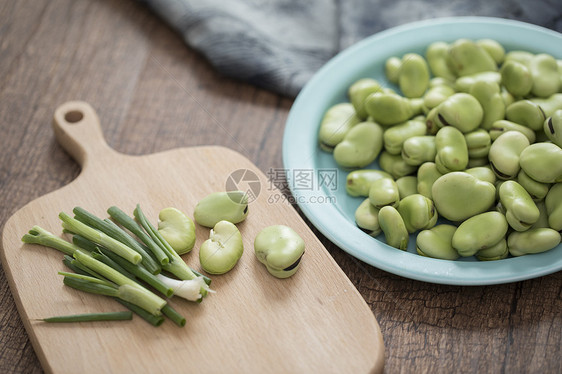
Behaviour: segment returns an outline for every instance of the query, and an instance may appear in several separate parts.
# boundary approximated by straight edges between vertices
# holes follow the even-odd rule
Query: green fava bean
[[[386,243],[391,246],[402,250],[406,250],[408,245],[409,235],[402,218],[399,212],[393,206],[385,206],[379,210],[379,222],[381,229],[385,235]]]
[[[469,94],[476,98],[481,105],[483,110],[483,118],[481,122],[480,127],[485,130],[489,130],[496,121],[504,119],[506,107],[503,99],[501,95],[500,87],[497,83],[482,82],[477,82],[469,89]]]
[[[508,224],[504,215],[498,212],[490,211],[473,216],[461,223],[453,235],[452,242],[453,247],[461,256],[466,257],[474,255],[479,251],[493,246],[505,238],[508,228]]]
[[[364,120],[366,119],[368,115],[364,106],[365,100],[369,95],[375,92],[382,92],[383,88],[378,81],[371,78],[362,78],[357,81],[350,86],[348,90],[348,96],[350,100],[352,105],[355,109],[356,114],[359,119]]]
[[[485,50],[494,60],[497,65],[501,64],[504,60],[506,55],[504,47],[500,43],[495,40],[491,39],[481,39],[476,41],[476,44]]]
[[[393,155],[383,150],[380,155],[378,162],[381,169],[391,174],[394,179],[409,175],[415,172],[417,168],[414,166],[407,164],[400,154],[396,155]]]
[[[557,110],[553,115],[545,120],[543,127],[544,131],[547,136],[552,142],[562,148],[562,110]]]
[[[523,125],[535,131],[541,130],[546,117],[544,112],[540,106],[529,100],[521,100],[515,102],[507,107],[505,112],[507,120]]]
[[[398,78],[398,84],[401,91],[407,98],[418,98],[422,96],[428,88],[430,77],[428,65],[423,57],[414,53],[408,53],[403,56]]]
[[[464,76],[487,71],[497,71],[497,64],[487,51],[478,45],[473,41],[466,39],[459,39],[450,45],[448,63],[449,67],[459,76]]]
[[[415,166],[423,164],[425,162],[430,162],[435,160],[436,152],[435,136],[429,135],[423,136],[416,136],[406,139],[403,144],[402,147],[401,155],[405,162],[409,165]]]
[[[495,122],[490,129],[489,132],[491,140],[494,141],[501,135],[506,132],[511,131],[517,131],[521,133],[526,136],[530,143],[534,143],[536,140],[536,135],[534,131],[527,127],[522,125],[517,124],[513,122],[505,120],[500,120]]]
[[[462,221],[468,218],[486,211],[495,203],[496,190],[493,184],[483,181],[472,175],[465,172],[451,172],[440,177],[433,183],[432,190],[432,194],[433,200],[439,214],[445,218],[454,221]]]
[[[243,254],[243,243],[241,235],[238,229],[233,223],[226,221],[219,221],[210,232],[210,237],[201,245],[199,253],[200,262],[203,269],[210,274],[223,274],[231,270],[236,264]]]
[[[195,230],[195,226],[192,220],[179,210],[175,208],[170,207],[162,210],[159,213],[158,231],[170,245],[175,252],[180,255],[187,253],[193,248],[196,239]]]
[[[528,65],[533,81],[531,92],[534,96],[543,97],[547,97],[558,92],[560,85],[560,78],[558,70],[558,66],[555,58],[547,54],[542,53],[536,55],[530,60]]]
[[[517,182],[528,192],[532,199],[536,202],[543,200],[546,196],[550,188],[550,184],[538,182],[533,179],[526,174],[524,170],[520,170],[517,176]]]
[[[476,98],[469,94],[465,93],[456,93],[448,98],[436,107],[437,111],[435,121],[440,128],[448,126],[453,126],[463,133],[467,133],[476,130],[482,121],[484,113],[482,107]]]
[[[428,198],[432,199],[432,187],[435,181],[443,175],[443,173],[439,172],[435,163],[431,162],[426,162],[421,165],[418,170],[417,175],[418,182],[417,189],[420,194]]]
[[[509,92],[516,97],[523,97],[529,94],[533,86],[533,79],[531,73],[526,65],[523,64],[514,60],[508,60],[501,66],[500,72],[502,79],[502,84],[507,90]]]
[[[395,155],[401,153],[403,144],[409,137],[426,135],[426,127],[425,122],[414,119],[388,128],[384,133],[383,138],[384,146],[387,152]]]
[[[362,169],[360,170],[355,170],[349,173],[346,179],[346,192],[351,196],[355,197],[360,196],[367,197],[372,183],[377,179],[386,178],[392,179],[393,177],[388,173],[380,170],[374,169]]]
[[[365,108],[369,116],[373,118],[374,121],[384,126],[390,126],[404,122],[416,115],[422,113],[423,99],[409,99],[394,93],[384,93],[376,92],[368,96],[365,101]]]
[[[375,208],[379,209],[385,206],[389,205],[395,207],[397,207],[400,201],[400,196],[398,187],[396,183],[393,179],[382,178],[372,182],[369,194],[369,199],[371,203]]]
[[[540,213],[539,219],[535,223],[531,228],[531,229],[538,228],[551,228],[549,224],[548,217],[548,215],[546,205],[544,200],[542,200],[536,203]]]
[[[404,176],[396,180],[396,184],[398,187],[400,199],[402,199],[406,197],[417,193],[417,176]]]
[[[491,146],[491,138],[488,132],[483,129],[479,129],[465,134],[465,139],[467,146],[469,158],[482,158],[487,157]]]
[[[228,192],[217,192],[208,195],[198,202],[194,211],[194,219],[199,225],[211,228],[215,226],[220,221],[225,220],[235,224],[243,221],[248,216],[248,199],[246,193],[242,191],[230,191]]]
[[[264,228],[260,231],[256,237],[254,243],[254,248],[257,259],[266,266],[269,273],[278,278],[287,278],[295,274],[300,266],[302,257],[305,251],[305,242],[292,228],[282,225],[275,225]]]
[[[528,66],[531,60],[534,56],[534,54],[527,51],[517,50],[507,52],[504,61],[504,63],[511,60],[511,61],[515,61],[527,66]]]
[[[520,184],[514,181],[505,181],[499,188],[499,195],[500,201],[505,211],[506,218],[509,225],[516,231],[524,231],[530,228],[539,218],[540,214],[539,210],[529,194]]]
[[[522,133],[515,131],[508,131],[497,138],[492,144],[489,153],[489,159],[491,168],[498,177],[502,179],[512,179],[516,177],[520,169],[520,155],[530,144],[527,138]]]
[[[506,239],[501,239],[499,242],[492,246],[478,251],[475,256],[478,260],[485,261],[492,261],[499,260],[503,259],[507,257],[509,253]]]
[[[333,156],[337,164],[345,168],[358,168],[367,166],[376,159],[383,146],[383,131],[381,127],[375,123],[371,122],[363,122],[356,125],[348,132],[343,140],[334,149]]]
[[[547,98],[530,98],[529,100],[533,103],[539,106],[544,113],[544,117],[547,118],[551,116],[558,110],[562,110],[562,93],[556,93]]]
[[[431,88],[442,86],[446,86],[452,88],[453,90],[455,86],[454,83],[454,79],[456,78],[448,79],[441,77],[436,76],[430,79],[429,86]]]
[[[505,108],[514,102],[515,102],[515,97],[502,85],[500,89],[500,94],[504,102]]]
[[[535,229],[531,229],[524,232],[512,232],[508,237],[508,246],[510,254],[514,256],[518,256],[544,252],[554,248],[561,242],[561,234],[555,230],[548,228],[537,228]]]
[[[336,145],[342,141],[349,130],[354,126],[360,122],[359,118],[355,115],[355,110],[351,104],[347,103],[339,103],[328,109],[325,114],[320,125],[319,136],[320,147],[326,151],[331,152]]]
[[[527,175],[538,182],[547,183],[552,183],[562,181],[562,149],[554,143],[549,143],[544,142],[533,144],[524,149],[520,155],[520,165]]]
[[[488,159],[487,157],[484,157],[480,158],[469,158],[469,161],[467,165],[467,168],[472,168],[484,166],[488,165]]]
[[[363,231],[369,235],[375,237],[381,233],[381,229],[379,223],[378,217],[379,209],[376,208],[371,204],[369,199],[367,198],[359,205],[355,212],[355,221],[357,226]]]
[[[388,58],[385,63],[385,75],[389,82],[396,84],[398,83],[398,81],[400,70],[402,64],[402,60],[399,58],[395,56]]]
[[[409,233],[413,233],[419,230],[429,229],[435,225],[439,216],[436,211],[432,200],[420,194],[413,194],[402,199],[397,209],[403,219],[406,228]]]
[[[455,89],[459,92],[469,93],[477,83],[482,83],[495,84],[499,86],[501,83],[501,73],[494,71],[488,71],[460,77],[455,81]]]
[[[470,174],[483,181],[486,181],[490,183],[495,184],[497,180],[496,176],[490,167],[480,166],[481,167],[476,167],[470,168],[465,170],[466,173]]]
[[[455,127],[447,126],[448,127],[441,128],[436,135],[436,154],[435,163],[439,171],[444,174],[453,171],[459,171],[464,170],[467,166],[469,157],[468,154],[468,149],[464,135]]]
[[[545,199],[545,205],[548,217],[548,223],[551,228],[560,232],[562,232],[562,183],[557,183],[551,187]]]
[[[447,260],[455,260],[460,257],[458,253],[452,246],[452,238],[456,230],[456,226],[445,224],[440,224],[430,229],[421,231],[417,236],[416,241],[416,249],[418,253],[423,256]]]
[[[448,63],[447,64],[449,49],[449,44],[443,42],[438,41],[432,43],[427,47],[425,55],[430,69],[434,76],[444,78],[448,80],[453,80],[456,78],[456,74],[450,69]]]
[[[449,97],[456,93],[454,89],[449,86],[445,85],[440,85],[429,88],[423,97],[423,103],[424,107],[428,110],[435,108]]]

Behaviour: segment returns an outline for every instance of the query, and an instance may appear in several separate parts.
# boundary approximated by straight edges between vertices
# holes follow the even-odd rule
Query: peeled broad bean
[[[483,111],[483,117],[480,126],[481,129],[488,130],[492,127],[495,121],[504,119],[505,115],[506,106],[502,97],[499,84],[492,82],[478,81],[468,90],[469,94],[476,98],[482,107]]]
[[[520,62],[510,59],[509,59],[501,66],[500,72],[502,79],[502,84],[507,90],[510,93],[516,97],[523,97],[529,94],[533,86],[533,79],[528,67]]]
[[[348,92],[348,96],[355,111],[357,117],[361,120],[365,120],[368,115],[364,103],[366,98],[371,94],[377,92],[382,92],[383,88],[380,83],[376,80],[371,78],[362,78],[355,82],[349,87]]]
[[[326,151],[331,152],[336,145],[342,141],[349,130],[354,126],[360,122],[359,118],[355,115],[355,110],[351,104],[347,103],[339,103],[328,109],[325,114],[320,125],[319,136],[320,147]]]
[[[194,219],[199,225],[211,228],[215,226],[220,221],[225,220],[235,224],[243,221],[248,216],[248,198],[245,192],[241,191],[231,191],[227,192],[218,192],[210,194],[201,199],[196,206],[194,212]]]
[[[533,224],[532,229],[537,228],[551,228],[549,224],[548,217],[547,209],[544,200],[542,200],[536,203],[540,213],[539,219]]]
[[[403,219],[406,228],[409,233],[413,233],[419,230],[429,229],[435,225],[439,216],[436,211],[432,200],[420,194],[412,194],[400,200],[400,203],[397,209]]]
[[[485,71],[487,72],[482,72],[460,77],[455,81],[455,87],[456,91],[460,92],[469,93],[477,83],[482,83],[495,84],[499,86],[501,83],[501,74],[496,71]]]
[[[415,136],[405,140],[402,146],[401,156],[407,164],[414,166],[420,165],[426,162],[434,161],[436,154],[435,136],[429,135],[425,135],[423,136]]]
[[[451,96],[457,92],[451,87],[447,85],[438,85],[436,86],[430,87],[423,97],[423,102],[424,110],[428,111],[436,107],[441,103]]]
[[[431,199],[432,197],[432,187],[436,180],[444,175],[437,168],[436,164],[432,162],[426,162],[421,165],[418,170],[417,175],[418,184],[417,185],[417,189],[420,194]]]
[[[371,122],[363,122],[356,125],[348,132],[344,138],[334,149],[334,158],[337,164],[346,168],[354,168],[365,167],[375,160],[379,154],[383,146],[383,131],[381,127],[375,123]]]
[[[531,197],[535,202],[543,200],[548,192],[550,188],[550,184],[538,182],[533,179],[526,174],[524,170],[520,170],[517,176],[517,182],[528,192]]]
[[[464,133],[470,132],[478,128],[483,118],[483,111],[482,107],[476,98],[469,94],[465,93],[456,93],[448,98],[436,107],[436,111],[432,113],[435,117],[430,119],[440,128],[448,126],[452,126]]]
[[[409,235],[402,218],[399,212],[393,206],[385,206],[379,210],[379,222],[381,229],[385,235],[386,243],[391,246],[402,250],[406,250],[408,245]]]
[[[556,59],[550,55],[542,53],[534,56],[529,62],[529,68],[533,80],[533,84],[531,92],[533,96],[546,97],[558,92],[560,85],[560,78]]]
[[[430,229],[421,231],[417,236],[416,241],[416,249],[418,254],[429,257],[447,260],[456,260],[459,256],[458,252],[452,247],[452,238],[457,228],[455,226],[446,224],[440,224]]]
[[[520,156],[524,149],[528,147],[530,143],[527,138],[522,133],[515,131],[508,131],[497,138],[492,144],[489,153],[489,160],[492,169],[499,178],[504,179],[512,179],[516,177],[520,169]]]
[[[236,264],[243,254],[243,243],[241,235],[238,229],[233,223],[226,221],[219,221],[210,232],[210,238],[201,245],[199,253],[200,262],[203,269],[210,274],[223,274],[231,270]]]
[[[492,246],[484,249],[479,250],[475,255],[476,258],[481,261],[491,261],[503,259],[508,256],[509,252],[506,239],[501,239],[499,242]]]
[[[557,93],[545,98],[541,98],[535,97],[528,99],[533,103],[539,106],[544,113],[544,117],[547,118],[551,116],[558,110],[562,110],[562,93]]]
[[[426,135],[426,126],[424,121],[413,119],[400,124],[398,124],[389,128],[384,132],[383,139],[384,147],[386,151],[392,154],[401,154],[403,144],[409,137]]]
[[[368,197],[360,204],[356,210],[354,215],[356,224],[361,230],[365,232],[369,235],[375,237],[379,235],[381,231],[378,218],[379,210],[373,206]]]
[[[175,252],[180,255],[187,253],[192,250],[196,239],[195,230],[195,226],[192,220],[179,210],[175,208],[170,207],[161,210],[159,214],[158,231],[170,245]]]
[[[432,190],[432,198],[439,214],[440,215],[452,221],[462,221],[468,218],[486,211],[494,204],[495,200],[496,190],[493,184],[483,181],[472,175],[465,172],[452,172],[444,175],[439,178],[433,183]]]
[[[551,187],[545,199],[545,205],[548,216],[548,221],[550,228],[562,232],[562,183],[557,183]]]
[[[439,171],[444,174],[450,172],[464,170],[467,166],[469,157],[468,154],[468,150],[465,138],[461,131],[454,127],[448,126],[440,129],[436,135],[436,154],[435,163]]]
[[[491,146],[491,139],[489,134],[486,130],[482,129],[477,129],[477,130],[464,134],[467,146],[469,158],[483,158],[487,157]]]
[[[401,91],[406,98],[419,98],[424,94],[428,87],[430,78],[428,65],[423,57],[414,53],[409,53],[402,56],[401,65],[398,77],[398,84]]]
[[[382,178],[373,182],[370,189],[369,194],[369,199],[371,203],[375,208],[379,209],[385,206],[389,205],[395,207],[397,207],[400,201],[400,196],[398,187],[396,183],[393,179],[386,178]]]
[[[402,60],[399,58],[395,56],[388,58],[385,63],[385,75],[389,82],[396,84],[398,83],[398,79],[400,71],[400,68],[402,64]]]
[[[544,112],[540,106],[529,100],[519,100],[508,106],[505,113],[507,120],[514,122],[527,127],[534,131],[537,131],[541,129],[546,118]]]
[[[305,241],[291,228],[284,225],[273,225],[262,229],[257,235],[254,241],[254,251],[258,261],[265,265],[269,273],[278,278],[287,278],[295,274],[300,266],[302,258],[305,252]]]
[[[367,197],[369,194],[370,187],[373,181],[383,178],[393,178],[390,174],[381,170],[375,169],[361,169],[352,171],[347,175],[346,180],[346,192],[351,196],[355,197],[360,196]]]
[[[544,132],[551,141],[560,147],[562,147],[562,109],[556,111],[552,116],[546,119],[543,125]]]
[[[450,45],[449,50],[448,66],[459,76],[464,76],[487,71],[497,71],[497,64],[487,51],[475,43],[474,41],[466,39],[459,39]]]
[[[504,120],[499,120],[494,122],[492,126],[489,130],[490,137],[493,142],[501,135],[506,132],[511,131],[516,131],[520,132],[527,137],[530,143],[534,143],[536,140],[536,135],[534,131],[527,127],[510,121]]]
[[[514,181],[506,181],[499,187],[499,198],[502,205],[505,210],[505,215],[508,223],[515,231],[524,231],[529,229],[539,218],[540,214],[539,210],[529,194],[520,184]]]
[[[476,44],[482,48],[493,58],[497,65],[503,63],[505,56],[505,50],[503,46],[498,42],[492,39],[481,39],[476,41]]]
[[[459,225],[452,238],[452,246],[461,256],[466,257],[474,255],[479,251],[496,245],[499,242],[504,239],[508,229],[508,224],[504,215],[498,212],[492,211],[476,215],[467,219]]]
[[[472,175],[481,180],[494,184],[496,183],[496,176],[490,167],[481,166],[479,167],[475,167],[467,169],[463,172],[465,172]]]
[[[393,155],[385,151],[382,151],[379,157],[379,165],[381,169],[389,173],[396,179],[414,173],[418,167],[407,164],[400,154],[396,155]]]
[[[510,254],[514,256],[519,256],[529,254],[545,252],[557,246],[561,240],[561,236],[559,232],[550,228],[538,228],[534,229],[531,229],[524,232],[512,232],[508,237],[508,246]]]
[[[514,50],[509,52],[505,54],[504,62],[510,61],[509,60],[518,62],[524,65],[529,65],[529,63],[534,56],[534,54],[527,51],[518,50]]]
[[[527,175],[539,182],[546,183],[562,182],[562,149],[554,143],[549,143],[543,142],[532,144],[525,148],[520,155],[520,165]]]
[[[365,100],[365,108],[368,115],[372,117],[374,121],[384,126],[389,126],[404,122],[418,114],[422,113],[423,99],[409,99],[393,93],[385,93],[377,92],[369,95]]]
[[[447,62],[448,58],[449,50],[449,44],[439,41],[431,43],[427,48],[425,55],[430,69],[434,76],[444,78],[451,81],[456,78],[456,74],[452,71]]]
[[[398,187],[400,199],[402,199],[406,197],[417,193],[417,176],[404,176],[396,179],[396,183]]]

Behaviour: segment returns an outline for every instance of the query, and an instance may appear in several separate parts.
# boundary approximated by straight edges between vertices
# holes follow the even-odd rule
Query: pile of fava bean
[[[394,90],[369,77],[357,80],[348,89],[348,100],[328,108],[320,124],[319,141],[322,150],[333,153],[334,161],[349,172],[345,189],[350,196],[366,198],[355,211],[356,225],[373,237],[383,233],[387,244],[406,251],[410,234],[416,234],[416,248],[419,255],[452,260],[473,255],[480,260],[495,260],[547,251],[557,246],[561,241],[562,217],[562,61],[543,53],[537,54],[516,50],[507,52],[500,43],[490,39],[475,40],[459,39],[451,43],[435,42],[427,46],[424,56],[412,53],[386,59],[384,75],[399,89]],[[366,168],[377,159],[381,170]]]

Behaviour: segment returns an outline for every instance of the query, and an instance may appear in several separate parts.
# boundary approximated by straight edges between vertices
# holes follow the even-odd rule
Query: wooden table
[[[216,144],[229,147],[245,155],[266,173],[272,169],[282,169],[281,139],[292,100],[219,76],[201,56],[188,48],[174,32],[136,1],[4,0],[0,2],[0,77],[0,223],[3,227],[7,219],[27,202],[68,183],[78,175],[79,168],[54,140],[50,124],[54,109],[65,101],[78,99],[90,102],[98,112],[108,144],[120,152],[139,155],[185,146]],[[318,234],[330,253],[360,291],[380,323],[386,347],[386,372],[541,373],[560,373],[562,369],[562,272],[529,281],[486,287],[462,287],[428,284],[395,276],[360,262]],[[41,368],[21,322],[4,274],[0,270],[0,373],[41,373]]]

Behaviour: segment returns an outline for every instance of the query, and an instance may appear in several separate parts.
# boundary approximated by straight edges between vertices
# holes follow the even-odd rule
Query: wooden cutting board
[[[257,167],[240,154],[222,147],[210,146],[178,149],[145,156],[131,156],[118,153],[110,148],[104,140],[97,115],[88,103],[75,101],[63,104],[55,112],[53,125],[57,140],[82,167],[81,175],[67,186],[28,203],[7,221],[2,235],[2,262],[20,314],[35,350],[46,372],[65,373],[365,373],[383,372],[384,346],[379,326],[372,312],[353,285],[306,224],[289,204],[277,199],[280,194]],[[123,310],[121,305],[105,297],[83,293],[65,286],[57,272],[65,270],[60,252],[42,246],[23,244],[20,239],[35,223],[58,235],[63,235],[58,215],[62,211],[71,214],[74,206],[81,206],[101,217],[107,217],[106,209],[115,204],[130,215],[138,202],[148,218],[156,225],[158,211],[172,205],[192,217],[195,204],[208,193],[225,190],[225,184],[230,174],[239,169],[249,169],[258,176],[261,189],[256,199],[250,203],[248,218],[238,226],[243,236],[245,251],[237,266],[227,274],[213,277],[212,288],[217,291],[199,304],[173,298],[170,303],[187,318],[187,325],[181,329],[168,320],[157,329],[136,316],[132,321],[63,324],[48,324],[34,321],[47,316]],[[253,240],[261,229],[272,224],[284,224],[293,228],[306,242],[306,251],[299,270],[291,279],[273,278],[253,254]],[[182,258],[195,269],[200,270],[198,248],[209,235],[209,229],[196,225],[197,242],[193,251]]]

